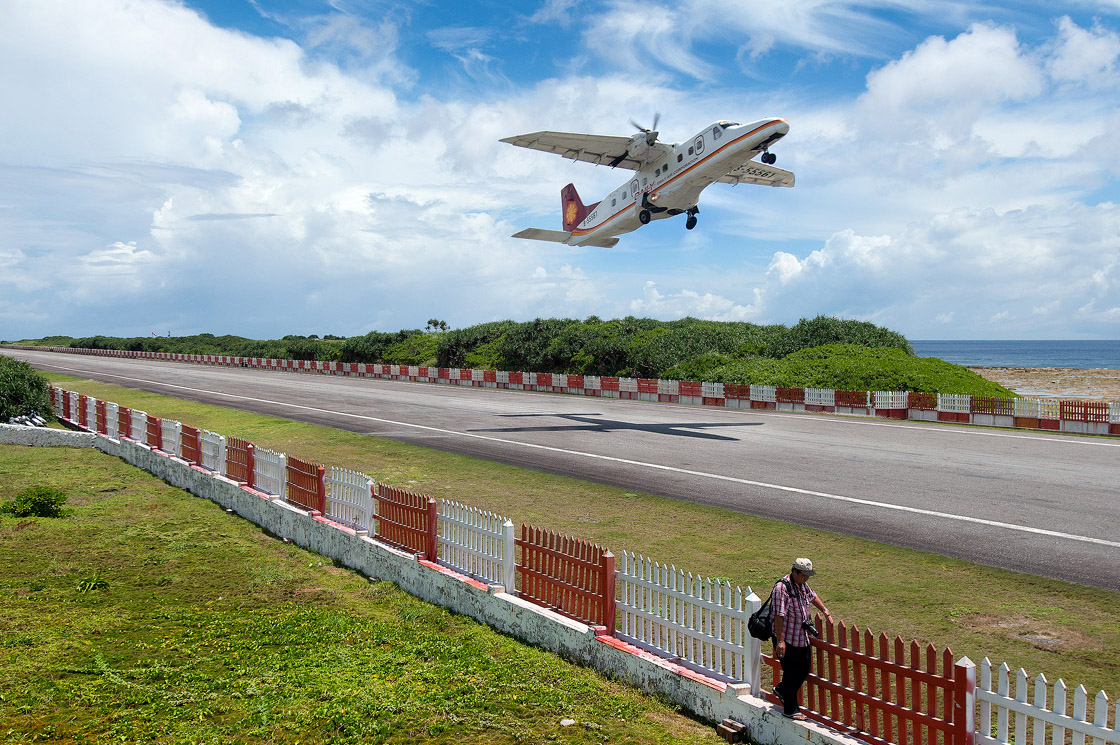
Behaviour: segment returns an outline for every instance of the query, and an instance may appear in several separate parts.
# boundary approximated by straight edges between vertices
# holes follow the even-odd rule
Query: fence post
[[[503,525],[503,552],[501,577],[506,593],[516,596],[516,582],[515,537],[514,526],[511,520],[506,519]]]
[[[965,655],[954,667],[954,690],[952,740],[953,745],[973,745],[975,734],[975,703],[976,669],[975,664]]]
[[[326,494],[325,479],[325,467],[320,464],[317,468],[318,498],[318,505],[316,508],[319,513],[322,514],[326,512],[325,496]]]
[[[246,486],[249,488],[254,488],[255,480],[255,447],[253,443],[248,443],[247,448],[247,479]]]
[[[613,637],[615,633],[616,619],[615,589],[616,585],[615,574],[615,556],[608,550],[602,555],[602,574],[601,597],[603,616],[603,623],[606,628],[606,636]]]
[[[438,511],[438,507],[434,498],[429,498],[427,505],[428,522],[427,541],[427,559],[432,562],[438,562],[438,534],[437,529]]]
[[[747,633],[747,657],[746,664],[749,678],[746,682],[750,685],[751,695],[760,698],[764,698],[762,687],[762,660],[761,641]],[[746,599],[747,607],[744,611],[748,618],[761,608],[762,601],[752,589]]]

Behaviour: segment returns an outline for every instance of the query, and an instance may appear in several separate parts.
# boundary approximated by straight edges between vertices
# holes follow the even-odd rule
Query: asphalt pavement
[[[42,369],[208,403],[349,430],[842,533],[1012,569],[1120,591],[1120,440],[914,422],[756,410],[739,410],[394,381],[203,366],[170,362],[3,350]]]

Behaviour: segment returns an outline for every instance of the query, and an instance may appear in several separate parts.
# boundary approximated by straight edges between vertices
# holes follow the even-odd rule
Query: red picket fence
[[[516,567],[520,582],[519,596],[587,624],[605,626],[607,636],[614,636],[616,614],[614,556],[608,551],[592,543],[523,524],[521,539],[514,541],[521,549],[521,555]]]
[[[154,449],[162,449],[162,422],[160,418],[149,415],[147,415],[146,438],[144,442]]]
[[[1095,423],[1109,422],[1109,405],[1105,402],[1077,401],[1061,401],[1059,409],[1061,420]]]
[[[321,513],[325,511],[325,467],[319,464],[305,461],[290,455],[286,458],[287,470],[287,501],[292,504]]]
[[[102,400],[98,399],[95,403],[96,432],[102,434],[107,434],[106,407],[106,402]]]
[[[936,393],[927,393],[909,392],[908,399],[909,409],[928,411],[936,411],[938,402]]]
[[[254,446],[252,442],[227,435],[226,442],[226,476],[234,480],[246,484],[251,489],[254,485]]]
[[[192,464],[200,464],[202,461],[201,438],[201,431],[197,428],[186,425],[182,425],[181,430],[181,455],[183,459]]]
[[[436,561],[438,557],[437,530],[438,515],[436,502],[433,498],[406,490],[377,483],[376,490],[375,538],[390,545],[424,555],[429,560]]]
[[[118,437],[132,438],[131,426],[132,413],[130,408],[122,406],[118,406]]]
[[[974,414],[987,414],[1007,416],[1014,416],[1014,400],[1009,398],[999,397],[971,395],[970,400],[970,412]]]
[[[899,636],[892,643],[884,633],[876,637],[869,631],[838,624],[824,624],[818,616],[815,621],[823,636],[811,639],[813,654],[810,674],[801,692],[800,703],[807,716],[874,745],[972,745],[973,735],[965,701],[971,701],[968,668],[955,664],[952,652],[947,648],[938,653],[931,643],[923,650],[915,640],[907,646]],[[773,669],[773,685],[779,683],[781,671],[779,660],[764,654],[763,661]],[[767,698],[774,703],[780,703],[772,692]]]
[[[804,403],[805,397],[804,388],[798,387],[786,387],[778,386],[776,389],[776,401],[779,403],[787,403],[791,404],[798,403]]]
[[[868,397],[868,391],[835,390],[835,406],[855,408],[865,408],[869,406]]]

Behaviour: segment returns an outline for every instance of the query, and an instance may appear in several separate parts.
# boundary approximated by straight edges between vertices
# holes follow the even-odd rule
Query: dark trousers
[[[782,681],[774,688],[780,695],[784,703],[784,713],[791,715],[799,713],[798,692],[810,672],[811,646],[797,647],[786,644],[786,654],[780,661],[783,672]]]

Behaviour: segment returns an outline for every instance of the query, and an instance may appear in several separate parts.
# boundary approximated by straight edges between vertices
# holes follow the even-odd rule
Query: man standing
[[[831,623],[831,614],[817,595],[807,584],[810,577],[816,574],[809,558],[798,558],[794,562],[790,573],[776,584],[773,593],[772,621],[775,643],[775,655],[780,661],[783,672],[782,681],[774,689],[783,706],[783,716],[794,719],[803,719],[798,702],[798,691],[809,674],[811,654],[808,628],[811,624],[810,605],[817,607]]]

